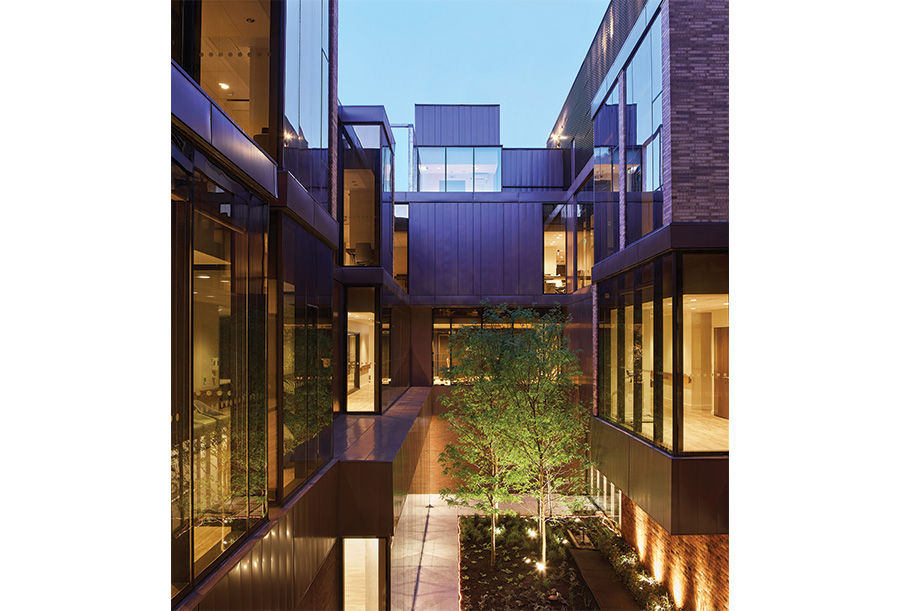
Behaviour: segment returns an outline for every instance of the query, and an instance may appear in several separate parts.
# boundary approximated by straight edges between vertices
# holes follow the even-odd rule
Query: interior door
[[[714,415],[725,418],[729,418],[729,346],[729,327],[724,327],[714,328],[715,358],[714,387]]]

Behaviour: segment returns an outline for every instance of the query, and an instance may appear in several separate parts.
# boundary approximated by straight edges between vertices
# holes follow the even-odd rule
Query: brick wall
[[[643,565],[656,579],[665,583],[671,598],[679,608],[697,611],[727,611],[729,607],[729,535],[671,535],[629,499],[622,496],[622,521],[621,530],[624,537],[637,551]]]
[[[664,0],[661,11],[663,78],[663,169],[666,188],[664,195],[664,222],[728,222],[729,114],[729,83],[728,0]]]

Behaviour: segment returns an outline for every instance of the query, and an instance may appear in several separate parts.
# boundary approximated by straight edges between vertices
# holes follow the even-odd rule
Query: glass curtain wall
[[[656,18],[625,69],[626,111],[625,117],[626,145],[626,244],[631,243],[662,225],[662,175],[661,152],[662,117],[661,36],[660,19]]]
[[[663,256],[598,284],[598,416],[632,432],[673,453],[727,452],[729,448],[728,357],[728,255],[721,253],[680,253]]]
[[[595,147],[594,152],[594,199],[597,218],[596,255],[599,261],[619,250],[619,186],[618,123],[619,111],[618,82],[616,82],[594,118]]]
[[[347,381],[346,408],[348,412],[378,412],[380,407],[380,394],[377,389],[380,385],[375,382],[378,375],[378,339],[374,330],[381,324],[376,321],[376,289],[372,287],[347,287],[346,292],[347,312],[346,316],[347,342]]]
[[[381,129],[377,126],[362,125],[364,126],[345,126],[342,181],[343,191],[343,243],[342,264],[346,266],[377,266],[381,262],[378,234],[378,208],[382,200],[378,177],[381,170],[382,158]]]
[[[672,356],[673,352],[672,273],[673,257],[669,255],[599,283],[598,290],[598,416],[623,427],[663,448],[673,450]]]
[[[688,452],[729,451],[729,381],[728,256],[723,254],[682,254],[681,259],[681,278],[683,333],[682,361],[684,370],[683,401],[683,451]]]
[[[281,294],[282,425],[281,430],[281,461],[283,496],[288,495],[306,480],[325,462],[331,458],[332,436],[332,390],[331,285],[332,251],[292,220],[281,214],[280,218]]]
[[[568,260],[566,239],[565,204],[543,204],[543,261],[542,265],[543,273],[543,294],[566,294],[567,270]]]
[[[394,244],[393,261],[393,277],[404,291],[409,292],[408,274],[409,254],[409,204],[394,204],[394,231],[393,240]]]
[[[417,147],[418,190],[422,192],[501,192],[501,147]]]
[[[433,340],[432,344],[433,356],[433,385],[450,385],[451,381],[448,369],[456,364],[450,348],[450,338],[452,334],[467,325],[482,325],[482,308],[438,308],[433,310]]]
[[[283,144],[284,152],[284,167],[296,177],[318,203],[324,207],[328,206],[328,158],[329,114],[328,95],[329,49],[328,0],[293,0],[285,3],[284,122]]]
[[[267,220],[265,204],[196,153],[192,175],[173,164],[172,190],[173,216],[173,440],[172,469],[172,552],[173,596],[204,571],[267,513],[266,451],[266,346],[265,239]]]
[[[226,2],[211,0],[189,0],[172,2],[173,28],[172,57],[236,123],[248,135],[273,157],[277,158],[278,143],[270,131],[269,103],[270,81],[269,67],[271,56],[270,33],[271,0],[249,0],[242,2]]]
[[[594,263],[594,197],[593,193],[594,179],[590,177],[575,195],[576,241],[575,253],[576,265],[576,290],[591,285],[591,269]]]

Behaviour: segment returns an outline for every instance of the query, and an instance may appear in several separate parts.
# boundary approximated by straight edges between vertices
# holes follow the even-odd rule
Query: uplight
[[[219,82],[221,83],[218,83],[221,89],[226,90],[230,89],[230,87],[228,84]]]
[[[538,535],[537,534],[534,530],[530,529],[527,530],[528,535],[532,538],[534,538]]]
[[[540,562],[536,562],[536,568],[540,571],[544,571],[546,567],[545,566],[544,564]]]

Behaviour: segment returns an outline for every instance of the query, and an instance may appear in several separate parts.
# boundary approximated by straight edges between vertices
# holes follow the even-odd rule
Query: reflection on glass
[[[501,147],[418,147],[418,190],[424,192],[497,192],[501,191]]]
[[[394,278],[404,291],[409,292],[408,277],[408,259],[409,229],[409,204],[394,204],[394,235],[393,274]]]
[[[194,451],[193,461],[194,549],[195,573],[200,571],[232,544],[247,525],[246,489],[238,488],[241,472],[246,470],[246,438],[237,426],[246,409],[241,397],[246,365],[238,356],[245,354],[247,329],[241,297],[247,296],[246,278],[238,278],[234,272],[234,231],[198,213],[194,214],[193,299],[193,429]]]
[[[599,283],[598,288],[598,416],[625,428],[661,447],[672,450],[672,336],[671,255]]]
[[[594,182],[591,177],[576,194],[576,274],[576,290],[591,285],[591,269],[594,263],[594,217],[593,190]]]
[[[285,168],[295,176],[320,205],[327,206],[328,86],[328,21],[327,0],[306,0],[285,3],[284,127],[283,139]]]
[[[475,181],[474,190],[477,192],[501,192],[501,147],[476,147],[474,150],[474,160],[475,166],[474,171]]]
[[[696,451],[728,451],[729,415],[729,391],[728,282],[727,255],[683,255],[683,276],[684,290],[682,301],[684,326],[683,337],[684,386],[683,391],[683,450],[687,452]]]
[[[444,191],[451,192],[470,192],[474,191],[474,155],[473,148],[469,147],[448,147],[446,155],[446,181]]]
[[[378,411],[375,379],[377,366],[376,360],[377,356],[375,314],[375,289],[371,287],[347,287],[347,412],[369,412]]]
[[[386,409],[410,387],[410,308],[388,291],[383,291],[384,297],[382,307],[382,348],[381,357],[382,377],[381,381],[382,385],[381,400],[383,408]]]
[[[173,371],[173,387],[171,453],[171,592],[173,597],[190,583],[192,559],[190,537],[192,508],[191,503],[191,407],[184,394],[185,387],[183,372]],[[191,177],[173,162],[171,195],[173,232],[172,247],[172,258],[176,261],[183,261],[187,250],[185,230],[190,219],[190,197]],[[172,290],[173,312],[184,309],[184,292],[180,283],[184,281],[183,272],[172,276]],[[177,367],[187,359],[184,337],[172,341],[172,363]],[[177,326],[180,321],[173,319],[172,324]]]
[[[372,266],[378,265],[379,259],[376,238],[375,214],[377,195],[374,173],[370,169],[360,168],[344,168],[343,226],[344,248],[343,265]]]
[[[566,292],[567,265],[565,231],[564,204],[543,204],[543,294],[562,294]]]
[[[441,308],[433,310],[433,339],[432,343],[433,357],[433,385],[451,385],[448,368],[457,364],[450,348],[450,337],[461,328],[472,325],[482,326],[482,308]]]
[[[417,147],[418,163],[418,186],[420,192],[440,192],[445,190],[446,172],[446,164],[445,149],[442,147]]]
[[[662,225],[662,192],[661,133],[662,129],[661,36],[658,18],[651,27],[625,69],[626,111],[625,117],[626,131],[626,223],[626,243],[631,243]]]
[[[242,129],[271,155],[277,157],[275,134],[269,133],[268,98],[270,86],[269,64],[270,60],[270,2],[266,0],[251,0],[244,2],[221,2],[204,0],[200,9],[200,66],[199,85]]]

